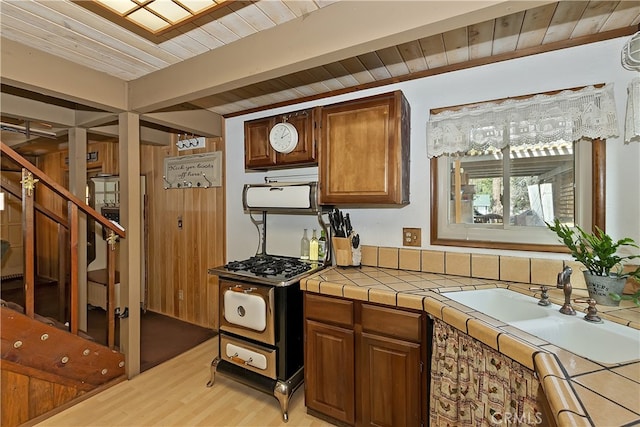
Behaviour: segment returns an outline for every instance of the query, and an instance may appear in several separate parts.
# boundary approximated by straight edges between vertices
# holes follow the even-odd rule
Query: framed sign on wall
[[[164,159],[164,175],[165,189],[202,188],[217,187],[221,186],[221,176],[222,154],[221,150],[209,153],[175,157],[168,157]]]

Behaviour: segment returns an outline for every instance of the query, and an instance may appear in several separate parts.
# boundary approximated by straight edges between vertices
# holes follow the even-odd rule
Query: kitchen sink
[[[576,316],[565,315],[559,312],[560,305],[538,306],[538,299],[503,288],[449,292],[441,293],[448,298],[540,338],[557,346],[594,361],[609,364],[622,363],[640,359],[640,331],[606,320],[601,324],[584,321],[584,313],[578,312]]]

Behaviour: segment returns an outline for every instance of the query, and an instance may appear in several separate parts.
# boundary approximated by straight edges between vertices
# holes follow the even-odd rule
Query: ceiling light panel
[[[169,22],[168,22],[157,16],[153,13],[146,9],[142,8],[136,10],[125,17],[136,23],[154,32],[160,31],[170,26]]]
[[[157,14],[166,19],[173,24],[192,15],[190,12],[173,1],[171,0],[154,0],[143,7],[150,9]]]
[[[97,4],[115,13],[120,17],[128,20],[154,34],[162,33],[184,23],[191,21],[195,17],[208,13],[223,6],[223,2],[228,4],[229,0],[94,0],[94,4]]]
[[[184,6],[189,9],[192,13],[197,14],[216,4],[216,2],[209,0],[178,0],[180,4]],[[220,3],[222,2],[217,2]]]

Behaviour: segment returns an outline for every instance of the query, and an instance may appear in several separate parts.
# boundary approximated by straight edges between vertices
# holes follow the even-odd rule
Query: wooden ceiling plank
[[[60,1],[51,1],[47,2],[20,2],[22,8],[28,8],[34,13],[42,15],[45,7],[60,14],[62,22],[57,22],[62,26],[87,37],[95,39],[117,51],[123,50],[122,45],[125,45],[131,56],[158,68],[163,68],[176,62],[178,58],[165,52],[154,44],[133,35],[119,26],[98,16],[91,12],[70,2]]]
[[[495,24],[495,20],[489,20],[476,24],[470,25],[467,30],[469,39],[468,43],[469,49],[469,59],[475,59],[487,57],[492,55],[493,41],[493,36]]]
[[[516,50],[517,45],[520,32],[524,18],[525,13],[524,11],[502,17],[496,19],[494,34],[493,54],[496,55],[508,52],[512,52]]]
[[[391,77],[391,75],[375,52],[370,52],[357,56],[358,59],[364,66],[373,77],[375,81],[386,79]]]
[[[427,63],[422,53],[422,50],[420,44],[417,40],[398,45],[398,49],[403,60],[406,63],[407,67],[411,73],[423,71],[428,69]]]
[[[393,46],[388,48],[377,50],[376,53],[384,64],[387,69],[392,76],[393,77],[404,75],[409,73],[409,69],[402,59],[399,51],[396,46]]]
[[[291,9],[286,6],[283,2],[279,1],[261,1],[254,4],[260,9],[277,25],[282,24],[293,19],[297,17]]]
[[[553,43],[569,39],[576,25],[587,6],[588,2],[581,2],[559,1],[556,10],[543,40],[543,44]]]
[[[447,62],[449,65],[469,61],[468,34],[466,27],[448,31],[443,34],[444,47],[446,54]]]
[[[433,69],[445,66],[447,65],[447,59],[445,51],[443,36],[439,34],[426,38],[420,39],[420,44],[426,60],[429,69]]]
[[[228,6],[233,9],[235,13],[255,29],[256,32],[266,30],[275,26],[275,24],[261,9],[256,6],[254,2],[244,1],[234,1]]]
[[[344,86],[336,79],[323,67],[315,67],[306,71],[311,75],[313,79],[322,83],[329,88],[329,91],[339,90],[344,89]]]
[[[542,43],[548,27],[550,24],[557,6],[556,4],[549,4],[525,11],[525,15],[517,45],[517,49],[522,49],[540,45]]]
[[[638,24],[638,20],[640,17],[640,1],[620,1],[615,9],[606,20],[600,31],[606,31]]]
[[[375,81],[374,76],[366,68],[357,56],[352,58],[348,58],[340,62],[345,69],[354,77],[358,84],[366,84]]]
[[[332,62],[334,63],[327,64],[324,68],[336,79],[345,87],[357,86],[358,82],[354,77],[350,75],[346,68],[343,66],[341,62]]]
[[[65,37],[61,35],[64,31],[61,26],[50,20],[37,17],[29,12],[14,6],[14,2],[4,6],[5,11],[9,8],[14,8],[10,14],[3,15],[2,24],[4,29],[13,29],[15,33],[29,34],[37,47],[52,43],[57,49],[56,55],[72,60],[78,55],[88,60],[84,63],[92,64],[92,68],[99,69],[103,66],[108,69],[116,69],[129,76],[128,67],[138,68],[145,73],[158,69],[144,62],[103,45],[94,39],[78,35],[74,37]]]
[[[617,2],[605,1],[590,1],[587,6],[580,20],[577,24],[572,33],[571,38],[581,37],[582,36],[598,33],[604,25],[608,16],[616,9]]]
[[[120,79],[124,81],[133,79],[136,76],[118,67],[114,67],[109,64],[100,64],[101,71],[96,70],[97,61],[77,54],[73,54],[63,55],[66,50],[59,49],[56,53],[51,55],[70,63],[72,63],[76,66],[81,66],[101,74]],[[36,48],[30,47],[36,45],[41,45],[42,39],[26,32],[24,27],[20,28],[11,28],[11,41],[21,46],[21,51],[25,48],[40,51]],[[4,28],[9,28],[8,19],[5,17],[2,18]],[[73,60],[66,58],[71,55],[73,56]],[[3,50],[6,43],[3,39]],[[6,66],[3,62],[3,68]],[[22,81],[19,78],[17,82]],[[41,90],[36,88],[36,91]]]
[[[224,45],[224,43],[217,38],[212,34],[204,28],[210,23],[206,23],[200,26],[199,27],[197,21],[192,21],[181,26],[179,29],[184,34],[188,34],[189,37],[196,41],[210,50]]]

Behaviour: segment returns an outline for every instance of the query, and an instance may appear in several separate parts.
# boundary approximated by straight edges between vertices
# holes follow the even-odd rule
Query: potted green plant
[[[638,249],[640,247],[632,238],[625,238],[615,241],[607,234],[596,227],[595,233],[588,233],[579,226],[572,228],[562,223],[556,218],[553,224],[546,223],[549,229],[555,232],[560,239],[570,251],[574,259],[584,265],[586,269],[583,273],[589,294],[598,304],[618,306],[621,299],[628,299],[621,296],[626,282],[629,277],[640,280],[640,265],[633,271],[624,271],[624,264],[631,259],[640,258],[640,254],[635,254],[622,256],[618,255],[619,249],[625,247]],[[613,299],[610,294],[614,295]]]

